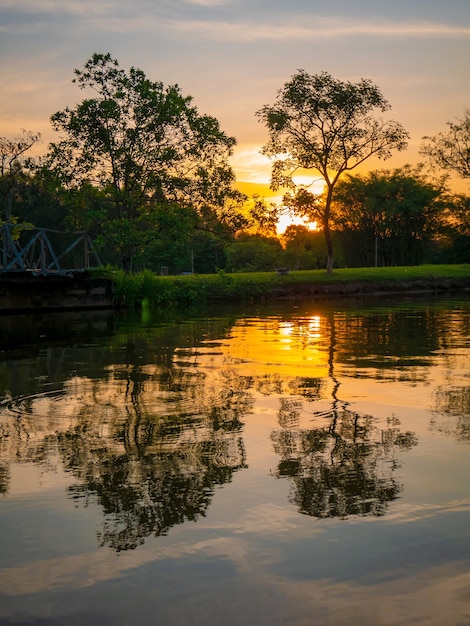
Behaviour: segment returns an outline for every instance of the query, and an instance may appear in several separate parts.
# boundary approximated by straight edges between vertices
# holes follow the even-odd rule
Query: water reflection
[[[62,329],[55,335],[52,326],[31,325],[24,350],[14,339],[14,324],[10,320],[2,337],[3,360],[0,364],[0,493],[9,496],[12,464],[34,463],[44,471],[57,471],[57,456],[71,480],[67,495],[79,504],[100,506],[103,521],[98,533],[99,544],[118,551],[134,549],[151,536],[165,535],[175,525],[197,520],[207,512],[217,486],[232,482],[235,473],[249,468],[244,438],[245,425],[263,397],[275,403],[277,422],[269,429],[277,464],[270,474],[291,484],[290,499],[300,513],[319,518],[385,515],[389,506],[406,488],[399,476],[404,453],[419,445],[417,435],[392,412],[385,421],[366,411],[356,410],[353,398],[347,395],[346,381],[400,382],[410,387],[432,386],[437,417],[430,426],[466,441],[469,437],[470,400],[466,385],[447,386],[434,379],[436,358],[464,336],[470,327],[468,307],[458,310],[426,306],[411,308],[329,309],[306,312],[296,310],[281,314],[226,316],[161,323],[103,316],[93,330],[93,318],[71,321],[72,338]],[[442,419],[445,415],[455,418],[450,428]]]
[[[93,358],[103,347],[89,348],[89,359],[78,363],[81,370],[94,371],[95,377],[91,379],[76,375],[59,383],[60,390],[38,392],[31,395],[5,399],[2,404],[0,448],[2,458],[8,459],[0,475],[2,493],[7,493],[9,478],[8,464],[31,462],[46,467],[48,458],[58,451],[64,468],[76,479],[69,489],[69,496],[86,505],[96,503],[103,509],[104,521],[98,537],[100,542],[119,551],[137,547],[149,536],[164,534],[173,526],[204,515],[216,486],[230,481],[234,472],[247,466],[240,420],[250,407],[251,399],[245,388],[226,371],[223,376],[209,382],[205,374],[194,368],[188,370],[158,365],[154,361],[169,362],[161,353],[157,359],[144,356],[155,351],[156,344],[139,341],[124,346],[125,363],[115,363]],[[36,382],[42,389],[49,387],[51,353],[37,357],[35,362]],[[63,365],[77,358],[61,348]],[[20,363],[8,370],[15,373]],[[24,364],[29,373],[32,364]]]
[[[282,402],[278,420],[284,430],[273,432],[272,437],[275,449],[282,459],[275,473],[278,478],[287,477],[292,482],[291,501],[297,505],[299,512],[319,518],[337,517],[344,518],[353,515],[383,515],[389,502],[397,498],[404,486],[395,477],[399,465],[396,459],[395,448],[410,448],[418,443],[413,432],[401,433],[399,420],[393,416],[388,419],[386,430],[378,428],[372,415],[362,415],[348,408],[348,402],[339,398],[340,382],[335,372],[336,361],[346,360],[352,353],[361,368],[364,363],[364,345],[369,350],[374,345],[374,366],[384,345],[390,350],[396,317],[391,314],[385,316],[347,317],[340,319],[333,314],[327,317],[329,343],[327,352],[328,376],[332,384],[330,408],[312,412],[314,425],[307,429],[299,427],[298,420],[300,405]],[[321,384],[316,384],[316,394],[310,395],[310,401],[320,398]],[[315,335],[320,336],[320,324],[315,324]],[[401,356],[405,352],[401,349],[395,352]],[[410,332],[414,333],[414,324],[411,324]],[[359,336],[362,341],[356,345]],[[398,334],[403,330],[399,325]]]
[[[450,386],[439,386],[436,390],[434,396],[434,416],[431,422],[431,429],[440,433],[451,435],[459,441],[466,442],[470,442],[470,387],[466,386]]]
[[[105,518],[99,537],[101,545],[107,545],[119,551],[134,548],[143,543],[147,536],[165,534],[171,527],[187,520],[194,521],[204,514],[210,503],[215,487],[230,481],[233,473],[246,465],[242,439],[227,432],[218,432],[210,429],[194,438],[181,436],[177,437],[172,433],[167,439],[162,432],[158,437],[148,433],[145,446],[129,446],[125,453],[118,454],[95,439],[94,446],[90,446],[89,433],[82,432],[64,433],[59,434],[59,448],[65,465],[80,482],[68,490],[74,498],[83,498],[86,504],[93,500],[101,505]],[[150,430],[155,430],[154,425],[148,424]]]
[[[334,517],[345,518],[352,515],[383,515],[389,502],[397,498],[403,488],[396,475],[399,464],[395,454],[396,448],[409,449],[418,443],[413,432],[401,432],[399,419],[392,417],[388,420],[389,426],[386,430],[375,427],[373,416],[363,415],[344,409],[334,413],[329,419],[321,418],[322,422],[310,429],[295,429],[291,428],[273,432],[272,438],[275,449],[281,459],[275,474],[278,478],[287,477],[292,481],[291,499],[302,513],[320,518]]]

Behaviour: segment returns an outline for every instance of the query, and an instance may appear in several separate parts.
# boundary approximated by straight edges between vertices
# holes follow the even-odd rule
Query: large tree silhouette
[[[381,159],[388,159],[394,150],[405,150],[409,133],[396,121],[384,121],[378,116],[391,108],[381,92],[370,80],[363,79],[357,83],[335,79],[325,71],[314,76],[300,69],[279,91],[274,105],[265,105],[256,114],[269,131],[269,141],[263,148],[263,153],[274,159],[271,185],[273,189],[289,188],[283,202],[295,213],[312,221],[318,219],[325,235],[328,256],[327,271],[333,271],[334,255],[333,244],[330,228],[330,219],[334,190],[343,173],[352,170],[374,155]],[[295,183],[295,175],[306,171],[314,177],[318,176],[325,185],[325,198],[321,199],[309,190],[308,185]]]

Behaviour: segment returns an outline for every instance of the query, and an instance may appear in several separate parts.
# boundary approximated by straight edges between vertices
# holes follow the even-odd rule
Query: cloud
[[[232,166],[237,172],[237,176],[240,180],[247,181],[269,185],[271,176],[271,161],[260,153],[261,146],[246,146],[242,148],[236,148],[233,155],[230,160]]]
[[[105,14],[115,9],[116,3],[112,0],[103,0],[99,2],[92,0],[37,0],[33,3],[29,0],[2,0],[0,9],[4,11],[14,12],[16,14],[32,14],[36,15],[45,14],[63,14],[75,16],[83,15],[89,17],[89,16]]]
[[[233,18],[217,19],[215,12],[211,18],[210,8],[230,7],[234,0],[185,0],[176,3],[165,0],[157,4],[144,0],[140,0],[131,5],[125,0],[103,0],[99,2],[92,0],[37,0],[33,3],[29,0],[1,0],[0,8],[3,25],[0,30],[8,33],[33,31],[48,25],[43,21],[52,18],[56,22],[67,23],[67,18],[74,18],[73,27],[74,32],[83,27],[91,31],[123,33],[180,33],[185,36],[192,35],[215,41],[230,41],[235,42],[324,40],[348,37],[429,38],[470,38],[470,27],[458,24],[435,22],[372,20],[365,18],[326,16],[306,13],[293,19],[273,9],[268,20],[267,14],[254,14],[252,19],[242,18],[232,9]],[[192,19],[201,7],[208,9],[204,14],[208,19]]]
[[[203,20],[187,21],[168,21],[167,28],[187,34],[196,34],[210,39],[240,41],[252,41],[261,40],[284,41],[304,39],[329,39],[345,37],[367,36],[372,37],[470,37],[470,28],[466,27],[428,23],[367,23],[363,21],[347,21],[311,16],[305,16],[305,18],[288,23],[248,22],[227,22]]]
[[[227,0],[186,0],[187,4],[195,5],[199,6],[208,7],[212,7],[223,6],[229,3]]]

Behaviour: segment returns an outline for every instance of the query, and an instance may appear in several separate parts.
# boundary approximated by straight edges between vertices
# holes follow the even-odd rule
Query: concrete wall
[[[35,274],[31,272],[6,272],[0,275],[0,312],[48,310],[73,310],[80,309],[113,308],[113,287],[111,280],[100,278],[94,278],[83,272],[71,275],[47,274]]]

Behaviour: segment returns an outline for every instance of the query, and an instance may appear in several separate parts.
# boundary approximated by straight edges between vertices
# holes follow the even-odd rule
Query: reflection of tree
[[[0,382],[5,394],[0,401],[0,494],[8,491],[10,463],[33,462],[48,470],[55,468],[59,456],[65,468],[76,480],[70,490],[71,496],[81,501],[98,503],[105,514],[99,541],[118,550],[133,548],[144,542],[149,535],[166,533],[173,525],[205,515],[216,486],[229,482],[238,469],[246,467],[246,457],[241,432],[243,417],[252,405],[251,380],[238,377],[227,367],[220,370],[212,368],[206,373],[194,365],[201,340],[216,340],[226,333],[227,322],[223,319],[138,329],[133,322],[129,332],[112,335],[110,340],[92,344],[90,336],[84,336],[85,343],[67,343],[47,341],[44,348],[39,346],[25,358],[19,352],[0,365]]]
[[[441,416],[435,415],[430,423],[432,429],[444,434],[450,434],[456,437],[460,441],[470,441],[470,387],[466,386],[441,386],[436,389],[434,396],[434,411]]]
[[[108,326],[97,342],[48,343],[22,358],[10,355],[0,367],[0,385],[5,391],[0,404],[0,494],[8,489],[10,463],[33,462],[48,470],[57,464],[57,448],[65,468],[76,478],[69,494],[82,502],[98,503],[105,514],[99,541],[118,550],[136,547],[153,534],[167,533],[173,525],[205,515],[217,485],[227,483],[246,462],[241,431],[243,418],[251,409],[254,394],[278,397],[280,430],[273,433],[272,440],[280,459],[275,475],[288,478],[292,486],[292,499],[303,513],[320,517],[384,514],[388,503],[400,494],[398,452],[416,445],[414,434],[402,431],[395,417],[382,427],[372,416],[355,413],[347,399],[342,398],[341,376],[399,379],[412,383],[425,381],[434,361],[433,351],[453,344],[469,334],[470,315],[458,311],[450,324],[448,314],[425,310],[412,315],[413,345],[404,331],[409,314],[402,316],[400,311],[364,316],[362,312],[347,314],[343,310],[319,317],[313,326],[309,317],[295,317],[288,321],[292,351],[306,366],[297,377],[281,374],[274,360],[266,370],[245,366],[219,350],[219,341],[231,326],[227,320],[135,329],[134,321],[129,329],[107,338]],[[448,385],[436,394],[436,410],[449,417],[460,438],[468,438],[469,390]],[[309,368],[308,356],[319,354],[322,367]],[[448,428],[439,417],[438,429]]]
[[[201,440],[172,444],[163,438],[151,449],[118,454],[105,447],[90,448],[85,432],[76,432],[59,435],[60,448],[67,466],[80,482],[69,490],[74,498],[85,498],[85,502],[96,499],[103,508],[105,519],[100,537],[102,545],[107,545],[119,551],[134,548],[143,543],[147,536],[166,534],[171,527],[187,520],[194,520],[205,514],[214,492],[214,487],[230,481],[234,472],[245,466],[245,454],[241,437],[234,435],[208,433]]]
[[[417,306],[417,307],[404,310],[389,308],[373,310],[367,314],[341,313],[334,316],[334,322],[338,339],[335,358],[336,365],[355,363],[355,376],[361,376],[364,370],[370,377],[372,370],[376,379],[397,380],[413,383],[426,382],[432,362],[428,358],[433,351],[438,349],[443,327],[446,323],[445,312]]]
[[[396,448],[407,449],[417,444],[413,433],[400,433],[396,418],[391,419],[387,429],[381,430],[375,427],[372,416],[362,416],[345,409],[335,412],[324,424],[312,429],[289,429],[273,432],[272,437],[275,451],[282,459],[277,468],[276,476],[290,478],[293,484],[291,500],[299,507],[300,512],[317,517],[345,517],[349,515],[384,515],[388,502],[396,498],[403,488],[393,475],[398,465],[394,453]]]
[[[105,517],[99,541],[117,550],[126,550],[142,544],[147,536],[165,534],[174,525],[203,516],[211,501],[216,486],[229,482],[236,471],[246,466],[246,457],[241,433],[242,419],[251,406],[252,400],[243,378],[236,379],[226,370],[218,381],[207,381],[203,373],[172,369],[150,374],[131,364],[127,370],[119,369],[115,380],[90,382],[80,381],[75,400],[64,395],[38,396],[10,402],[3,407],[9,418],[0,424],[0,458],[23,462],[33,462],[50,471],[57,449],[64,466],[78,481],[69,490],[71,497],[100,504]],[[0,465],[0,493],[7,493],[9,481],[9,462]],[[71,405],[74,412],[65,419],[60,411]],[[48,405],[42,420],[37,405],[42,402]]]
[[[320,378],[299,378],[297,381],[296,390],[298,394],[305,398],[313,400],[314,399],[319,398],[325,384],[324,380]]]
[[[280,406],[278,414],[278,419],[280,424],[283,428],[287,428],[295,426],[298,423],[300,414],[301,414],[302,404],[298,399],[287,397],[280,397]]]
[[[7,464],[0,464],[0,495],[7,494],[10,480],[10,472],[9,468]]]
[[[10,481],[10,466],[11,462],[20,463],[35,463],[44,471],[55,471],[54,461],[50,458],[52,454],[50,432],[46,434],[44,428],[37,424],[33,410],[34,402],[33,397],[28,397],[17,403],[7,401],[0,404],[0,494],[8,493]]]
[[[337,348],[337,332],[334,315],[330,315],[330,324],[328,358],[328,375],[332,384],[330,408],[326,411],[314,413],[317,425],[308,429],[297,428],[296,418],[301,408],[291,400],[288,404],[281,402],[278,421],[284,430],[271,433],[275,451],[282,459],[275,473],[277,477],[288,477],[293,483],[291,498],[302,513],[321,518],[330,517],[345,517],[349,515],[384,515],[388,503],[396,498],[403,488],[393,474],[398,465],[394,455],[395,448],[408,449],[417,443],[415,436],[409,432],[402,434],[399,429],[399,420],[391,417],[385,430],[378,429],[372,416],[362,416],[348,408],[348,402],[339,399],[339,391],[341,384],[335,373],[335,359]]]
[[[225,384],[217,388],[217,398],[213,398],[203,375],[174,370],[163,371],[157,382],[135,367],[130,367],[125,385],[125,410],[115,407],[108,425],[110,432],[103,432],[103,421],[97,422],[89,406],[84,409],[79,425],[58,434],[59,450],[65,466],[79,481],[70,490],[71,497],[97,502],[102,506],[105,517],[102,530],[99,534],[101,543],[119,551],[134,548],[143,543],[148,536],[166,534],[172,526],[203,516],[211,501],[216,486],[229,482],[234,472],[246,466],[240,419],[252,403],[242,386],[225,373]],[[160,396],[160,401],[169,411],[164,415],[151,409],[144,400],[149,385],[158,387],[161,393],[167,392],[166,400]]]

